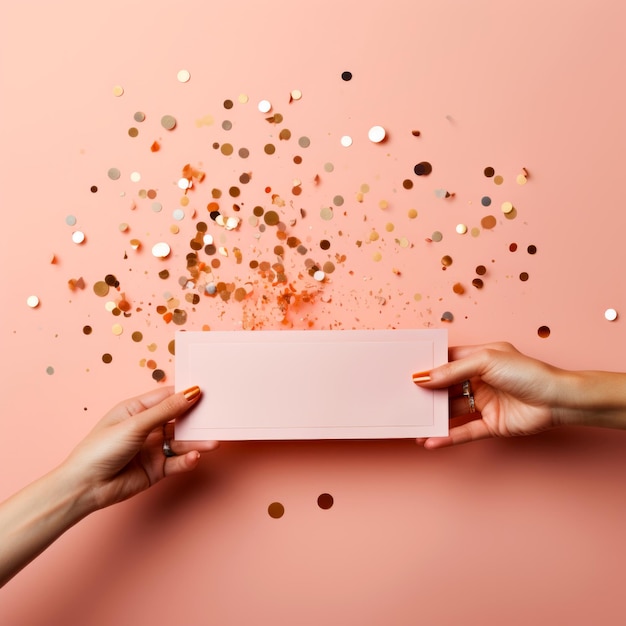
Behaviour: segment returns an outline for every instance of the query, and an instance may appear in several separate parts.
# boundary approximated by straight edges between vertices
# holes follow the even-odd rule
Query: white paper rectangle
[[[182,390],[196,384],[201,387],[203,395],[198,404],[176,424],[176,438],[180,440],[244,440],[406,438],[448,435],[448,413],[447,392],[425,390],[412,383],[413,372],[428,370],[447,361],[447,332],[443,330],[369,331],[238,331],[178,332],[176,336],[176,389]]]

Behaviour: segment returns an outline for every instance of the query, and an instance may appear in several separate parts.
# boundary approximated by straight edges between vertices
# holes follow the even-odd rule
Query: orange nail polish
[[[429,382],[431,379],[429,372],[419,372],[413,374],[412,377],[413,382],[417,384]]]
[[[184,391],[183,394],[185,398],[188,402],[190,402],[197,398],[200,395],[201,391],[199,387],[197,386],[193,386]]]

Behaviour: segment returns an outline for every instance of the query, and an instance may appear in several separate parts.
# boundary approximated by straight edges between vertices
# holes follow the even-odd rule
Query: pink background
[[[626,9],[621,1],[398,1],[379,4],[347,1],[280,2],[46,2],[13,2],[3,8],[0,29],[2,266],[1,346],[2,498],[58,463],[101,415],[116,402],[156,385],[145,362],[151,358],[173,383],[173,357],[167,349],[177,327],[155,311],[171,294],[187,312],[186,329],[295,328],[448,328],[452,344],[508,339],[528,353],[569,368],[626,369],[624,337],[623,148],[626,143],[624,72]],[[0,621],[4,624],[146,624],[164,620],[190,624],[623,624],[625,434],[591,430],[563,430],[516,441],[490,441],[429,454],[408,441],[223,444],[192,476],[171,480],[132,501],[93,516],[71,531],[1,592]],[[199,218],[230,253],[221,259],[218,281],[255,284],[244,303],[204,297],[194,307],[179,284]],[[315,292],[314,301],[289,308],[285,325],[278,320],[279,289],[248,266],[251,260],[275,262],[276,226],[261,232],[247,221],[255,205],[279,211],[288,231],[309,248],[305,256],[287,248],[285,270],[298,293]],[[227,233],[210,221],[206,208],[213,188],[225,190],[220,209],[233,215],[227,189],[239,184],[241,228]],[[113,317],[92,286],[113,273],[132,306],[130,317]],[[187,162],[207,173],[193,191],[177,236],[169,230],[182,193],[175,184]],[[309,278],[304,262],[336,263],[323,285]],[[255,107],[267,97],[285,120],[274,127]],[[388,142],[372,145],[366,131],[377,123],[387,128]],[[173,253],[162,262],[149,253],[156,241],[168,241]],[[337,194],[346,200],[329,222],[319,216]],[[155,189],[164,209],[156,214],[139,190]],[[423,159],[434,164],[431,176],[417,178],[412,167]],[[266,507],[275,500],[286,506],[284,518],[270,519]],[[334,495],[334,508],[322,511],[315,502],[323,491]],[[164,113],[176,116],[178,127],[169,133],[158,123]],[[482,291],[471,286],[479,264],[487,267]],[[502,202],[513,201],[517,214],[508,220],[499,209]],[[505,179],[499,187],[482,173],[488,165]],[[211,147],[214,142],[236,146],[230,158]],[[71,292],[66,281],[81,276],[87,287]],[[285,200],[285,207],[272,206],[268,186]],[[88,238],[81,247],[70,241],[76,227]],[[614,323],[603,319],[608,306],[622,314]],[[494,229],[480,227],[486,214],[498,218]],[[186,67],[192,80],[179,84],[175,74]],[[515,179],[525,166],[531,175],[523,187]],[[338,144],[344,133],[355,139],[350,149]],[[302,181],[302,195],[291,194],[294,177]],[[106,177],[110,166],[121,170],[118,182]],[[25,304],[33,293],[42,301],[35,310]],[[289,103],[290,90],[301,89],[303,99]],[[362,203],[355,199],[362,184],[370,185]],[[436,230],[444,234],[441,243],[425,241]],[[291,129],[291,140],[277,140],[281,128]],[[249,185],[237,183],[242,172],[253,173]],[[436,197],[437,188],[456,194],[448,200]],[[542,324],[551,328],[549,339],[537,337]],[[444,254],[454,259],[447,271],[440,269]],[[271,141],[278,149],[269,157],[262,148]],[[478,231],[456,234],[459,222]],[[195,122],[210,115],[215,123],[198,127]],[[252,153],[247,160],[236,155],[243,145]],[[145,111],[146,121],[134,123],[135,111]],[[350,83],[340,80],[344,69],[355,75]],[[455,315],[452,323],[440,321],[445,310]],[[131,171],[142,173],[141,183],[130,182]],[[124,96],[113,97],[114,85],[124,86]],[[136,252],[128,244],[133,237],[143,242]],[[303,135],[312,141],[307,149],[297,145]]]

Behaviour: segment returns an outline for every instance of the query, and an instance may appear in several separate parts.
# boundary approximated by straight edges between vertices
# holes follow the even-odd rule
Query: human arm
[[[450,349],[450,362],[427,372],[416,374],[420,386],[433,389],[450,387],[450,429],[448,437],[418,439],[418,442],[431,449],[493,437],[527,435],[561,425],[584,425],[626,429],[626,374],[596,371],[573,371],[561,369],[522,354],[507,342],[475,346],[459,347]],[[468,399],[462,395],[462,382],[469,379],[475,401],[476,413],[470,413]]]
[[[133,496],[153,485],[165,477],[192,470],[197,466],[200,452],[216,448],[216,442],[171,442],[175,456],[167,457],[163,455],[163,441],[173,436],[173,420],[178,419],[199,400],[199,389],[194,388],[175,394],[171,388],[161,388],[125,401],[112,409],[76,447],[62,464],[0,504],[0,587],[4,584],[66,531],[90,513]]]

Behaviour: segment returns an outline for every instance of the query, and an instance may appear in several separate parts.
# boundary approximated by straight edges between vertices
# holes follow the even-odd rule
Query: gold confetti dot
[[[382,260],[382,254],[379,252],[375,252],[372,257],[373,259],[373,261],[378,262]]]
[[[113,94],[115,97],[119,97],[123,95],[124,94],[124,90],[122,86],[118,85],[117,85],[113,87]]]
[[[268,507],[268,513],[271,518],[276,519],[281,518],[284,514],[285,510],[283,505],[279,502],[272,502]]]
[[[407,214],[409,218],[410,219],[414,219],[418,217],[418,212],[417,210],[412,208],[411,210],[410,208]]]
[[[117,336],[121,335],[123,333],[123,329],[122,325],[118,324],[114,324],[112,327],[112,333]]]
[[[501,209],[504,214],[508,214],[512,212],[514,207],[512,203],[508,201],[502,203],[501,208]]]
[[[295,89],[291,91],[290,95],[292,100],[296,101],[301,99],[302,98],[302,94],[301,90],[297,89]]]
[[[141,342],[143,338],[143,334],[139,331],[136,331],[132,333],[131,337],[134,342]]]
[[[504,178],[500,175],[497,175],[493,177],[494,184],[499,185],[500,185],[504,182]]]

